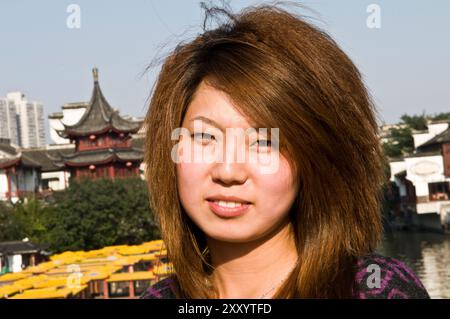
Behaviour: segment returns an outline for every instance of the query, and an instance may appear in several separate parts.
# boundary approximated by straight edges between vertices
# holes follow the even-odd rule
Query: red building
[[[64,129],[57,131],[60,136],[66,138],[70,139],[71,143],[75,142],[75,148],[74,153],[61,156],[61,162],[70,173],[72,178],[79,179],[83,177],[87,177],[93,179],[105,177],[108,178],[140,176],[140,165],[143,160],[143,151],[132,147],[131,134],[137,133],[143,122],[134,121],[121,117],[118,111],[113,109],[103,95],[98,80],[98,70],[93,68],[94,86],[91,99],[81,119],[75,125],[64,125]]]

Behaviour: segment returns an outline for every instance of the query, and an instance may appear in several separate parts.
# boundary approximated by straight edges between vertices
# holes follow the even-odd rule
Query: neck
[[[298,258],[297,251],[291,225],[287,220],[273,232],[257,240],[244,243],[234,243],[218,241],[208,238],[208,246],[210,251],[212,264],[215,269],[212,276],[213,283],[217,287],[219,294],[219,298],[260,298],[269,290],[280,283],[286,276],[294,266]],[[269,297],[276,293],[276,289],[272,289],[270,294],[264,296]]]

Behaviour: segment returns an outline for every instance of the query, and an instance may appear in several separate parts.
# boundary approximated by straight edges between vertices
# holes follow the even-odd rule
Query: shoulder
[[[175,292],[178,286],[177,281],[175,276],[171,276],[161,280],[154,284],[143,293],[140,297],[140,299],[177,299]]]
[[[402,262],[391,257],[384,256],[377,254],[371,254],[358,258],[357,264],[356,285],[355,297],[361,299],[426,299],[430,298],[426,289],[418,278],[411,269]]]

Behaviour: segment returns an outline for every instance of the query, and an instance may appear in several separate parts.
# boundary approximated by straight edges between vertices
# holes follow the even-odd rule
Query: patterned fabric
[[[178,284],[175,277],[171,276],[160,281],[153,285],[146,291],[140,296],[140,299],[177,299],[175,293],[177,290]]]
[[[408,266],[396,259],[375,254],[360,258],[358,261],[358,271],[356,275],[357,290],[354,297],[358,299],[430,299],[428,293],[419,279]],[[379,269],[380,279],[375,288],[373,279],[377,268]]]
[[[376,254],[372,254],[358,259],[358,270],[356,276],[356,288],[354,294],[354,299],[426,299],[430,298],[425,288],[421,282],[411,269],[403,263],[393,258],[383,256]],[[140,298],[145,299],[176,299],[175,291],[177,290],[178,286],[175,276],[171,276],[160,281],[148,289]]]

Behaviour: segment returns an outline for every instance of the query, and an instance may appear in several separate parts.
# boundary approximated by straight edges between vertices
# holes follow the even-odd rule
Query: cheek
[[[276,173],[272,174],[254,175],[254,182],[255,186],[258,191],[258,195],[257,200],[258,210],[264,211],[267,216],[279,217],[277,216],[287,213],[294,200],[298,190],[298,184],[293,175],[287,160],[281,160],[279,168]]]
[[[179,163],[176,167],[177,176],[178,190],[182,204],[187,208],[192,205],[198,204],[202,198],[201,189],[201,185],[206,182],[207,172],[207,165],[203,164],[185,163]]]

